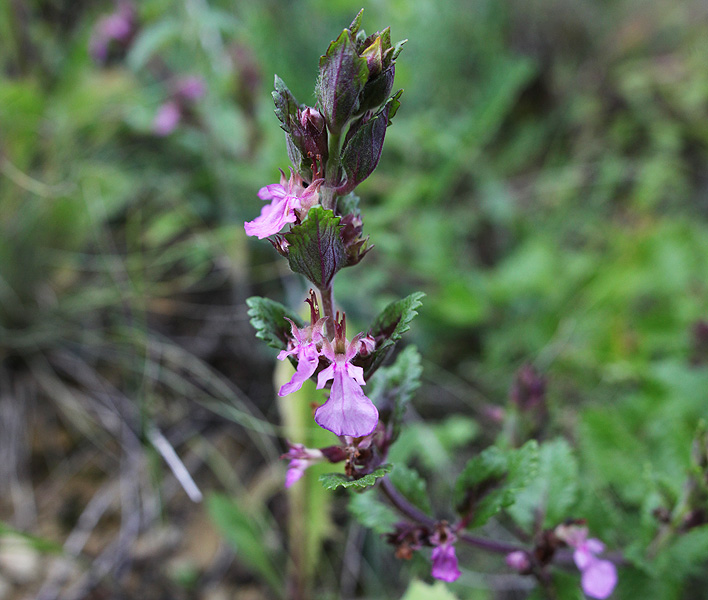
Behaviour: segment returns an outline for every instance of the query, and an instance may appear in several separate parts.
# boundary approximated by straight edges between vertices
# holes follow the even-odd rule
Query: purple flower
[[[284,173],[281,177],[281,183],[268,185],[259,190],[258,197],[263,200],[271,200],[271,204],[264,206],[259,217],[252,221],[245,223],[245,230],[248,236],[256,236],[260,239],[276,234],[288,223],[294,223],[297,219],[296,211],[306,214],[308,210],[318,202],[318,190],[323,180],[313,181],[307,188],[303,187],[301,178],[291,172],[290,180],[286,182]]]
[[[206,94],[206,86],[204,81],[201,77],[195,76],[186,76],[178,79],[174,86],[174,95],[185,102],[193,103],[201,99]]]
[[[432,552],[432,571],[431,573],[434,578],[448,582],[452,582],[457,580],[461,574],[459,570],[454,546],[446,544],[435,547]]]
[[[615,565],[609,561],[600,559],[596,556],[604,552],[605,546],[600,540],[593,538],[587,539],[588,532],[587,528],[575,525],[563,525],[556,528],[556,535],[574,549],[573,557],[576,565],[581,572],[581,585],[584,592],[589,597],[604,600],[612,594],[617,582],[617,573]]]
[[[173,100],[171,100],[164,103],[159,107],[156,115],[153,121],[152,127],[154,134],[159,136],[164,137],[172,133],[178,125],[182,117],[182,112],[178,103]]]
[[[282,455],[281,458],[290,458],[285,480],[285,487],[289,488],[304,475],[305,470],[310,466],[324,459],[324,455],[320,450],[307,448],[301,444],[295,444],[289,443],[290,448],[288,452]]]
[[[458,562],[455,551],[454,544],[456,537],[444,522],[439,524],[436,532],[430,537],[430,541],[434,546],[431,557],[432,563],[432,569],[431,573],[434,578],[449,582],[454,582],[460,577],[461,573],[458,567]]]
[[[283,397],[300,389],[305,381],[313,375],[318,366],[322,343],[324,339],[323,329],[326,319],[319,319],[312,325],[300,329],[293,322],[286,318],[291,324],[292,338],[289,343],[289,349],[281,351],[278,355],[278,360],[284,360],[295,353],[298,362],[296,371],[289,382],[283,385],[279,391],[279,396]]]
[[[508,567],[522,574],[526,574],[530,572],[531,564],[528,553],[524,551],[518,550],[506,554],[505,561]]]
[[[95,62],[102,64],[107,61],[111,44],[116,44],[124,47],[128,46],[136,30],[136,21],[135,8],[131,2],[121,2],[116,11],[100,19],[93,30],[89,44],[89,51]]]
[[[329,399],[315,411],[315,421],[322,427],[340,436],[363,437],[373,432],[378,422],[378,411],[369,398],[363,393],[361,386],[365,385],[362,368],[351,364],[352,359],[358,354],[363,334],[358,334],[349,344],[345,337],[345,320],[343,316],[341,323],[335,323],[336,332],[334,346],[326,338],[323,343],[323,355],[331,361],[330,365],[318,375],[317,389],[322,389],[329,380],[333,380]]]

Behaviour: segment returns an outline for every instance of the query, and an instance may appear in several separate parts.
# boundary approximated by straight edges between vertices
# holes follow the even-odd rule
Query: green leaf
[[[406,463],[416,460],[425,468],[432,471],[447,469],[451,466],[450,457],[457,455],[459,450],[469,446],[479,433],[479,425],[471,418],[458,414],[448,417],[437,423],[432,424],[428,422],[409,423],[401,432],[395,444],[391,447],[388,457],[393,464]]]
[[[517,450],[502,450],[494,446],[489,447],[468,462],[458,479],[455,489],[455,503],[461,513],[471,513],[469,527],[480,527],[501,510],[513,504],[518,493],[536,473],[538,466],[538,445],[534,439]]]
[[[429,498],[427,492],[427,483],[417,471],[404,465],[397,465],[395,470],[390,475],[391,482],[406,499],[426,513],[431,514],[431,508]]]
[[[415,346],[409,346],[400,353],[392,365],[378,370],[369,383],[367,390],[368,396],[376,405],[379,410],[380,418],[386,423],[391,425],[391,441],[395,441],[398,437],[406,407],[419,387],[422,370],[420,354]]]
[[[509,508],[509,513],[519,525],[528,531],[532,529],[538,514],[544,515],[543,527],[553,527],[572,515],[568,512],[575,504],[578,493],[578,464],[570,445],[562,437],[542,445],[539,450],[538,472],[536,476],[517,496],[514,505]]]
[[[401,339],[402,335],[410,329],[410,324],[417,314],[416,309],[421,306],[421,299],[426,295],[422,292],[416,292],[399,301],[389,304],[376,318],[371,328],[371,333],[377,341],[377,348],[371,355],[365,371],[365,378],[370,375],[386,357],[397,341]]]
[[[368,79],[369,73],[366,59],[358,56],[349,31],[345,29],[338,38],[330,44],[325,55],[321,57],[319,66],[320,72],[317,88],[317,98],[330,132],[338,135],[357,107],[359,95],[363,89]]]
[[[457,600],[457,596],[448,590],[446,586],[443,582],[438,581],[431,585],[418,580],[413,580],[401,600]]]
[[[207,499],[207,509],[210,517],[220,532],[235,550],[237,559],[252,569],[259,575],[276,591],[281,591],[283,587],[283,577],[273,564],[269,551],[264,544],[265,532],[260,520],[242,510],[233,500],[224,495],[214,494]]]
[[[336,217],[332,210],[327,210],[318,205],[310,209],[304,222],[294,227],[284,236],[290,245],[288,258],[291,270],[305,276],[316,286],[321,289],[328,287],[337,271],[346,266],[346,253],[340,233],[340,217]]]
[[[245,300],[249,308],[248,314],[251,318],[250,323],[256,330],[256,337],[265,341],[269,346],[281,350],[285,349],[291,332],[291,327],[284,317],[288,317],[299,327],[304,327],[303,322],[300,317],[278,302],[265,298],[255,296]]]
[[[654,563],[654,567],[661,575],[669,580],[680,581],[691,575],[697,575],[705,572],[705,563],[708,559],[708,526],[702,525],[678,536],[669,544],[665,547]]]
[[[281,123],[282,128],[287,132],[291,133],[290,118],[297,118],[297,114],[299,105],[295,98],[287,87],[283,80],[276,75],[274,83],[275,90],[272,93],[275,106],[275,113]]]
[[[357,14],[352,22],[348,28],[352,36],[356,36],[360,29],[364,10],[363,7]]]
[[[351,214],[355,217],[359,218],[361,217],[360,202],[360,198],[352,192],[337,199],[337,210],[340,216],[344,217],[345,216]]]
[[[384,464],[372,472],[358,479],[353,479],[341,473],[330,473],[320,476],[320,481],[325,488],[330,490],[334,490],[340,487],[349,488],[366,488],[374,485],[378,479],[383,477],[392,470],[393,466],[390,464]]]
[[[165,46],[174,41],[181,41],[183,33],[182,27],[180,21],[174,18],[166,18],[158,21],[153,25],[142,29],[137,38],[131,46],[130,52],[127,57],[127,62],[132,71],[136,71],[140,70],[147,64],[151,57],[158,53]]]
[[[395,525],[400,519],[397,513],[388,506],[377,499],[375,494],[367,493],[351,493],[348,507],[349,511],[359,523],[379,534],[384,534],[393,531]]]
[[[27,545],[37,552],[61,555],[64,551],[62,545],[50,540],[20,531],[10,526],[3,522],[0,522],[0,539],[16,537],[21,539]]]

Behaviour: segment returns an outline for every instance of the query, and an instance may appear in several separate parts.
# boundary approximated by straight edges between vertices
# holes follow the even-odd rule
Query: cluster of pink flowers
[[[291,322],[292,335],[288,349],[280,352],[278,358],[283,361],[289,356],[296,355],[298,359],[297,369],[291,380],[280,388],[279,395],[284,396],[299,390],[304,382],[314,374],[322,357],[330,364],[318,374],[317,389],[323,389],[328,382],[333,380],[328,400],[315,411],[315,421],[322,427],[340,436],[362,437],[372,433],[378,422],[378,412],[372,401],[365,395],[361,388],[365,383],[363,376],[363,369],[350,362],[359,354],[364,356],[374,349],[375,342],[372,338],[361,333],[355,336],[350,343],[345,337],[346,322],[344,317],[334,325],[335,335],[333,342],[322,334],[326,319],[314,319],[312,324],[301,329]]]
[[[244,227],[247,235],[262,239],[278,233],[287,224],[294,223],[298,218],[302,220],[312,206],[318,203],[319,199],[318,189],[324,181],[320,178],[304,188],[302,178],[291,171],[289,181],[281,171],[281,183],[268,185],[259,190],[258,197],[262,200],[271,200],[270,204],[264,206],[259,217],[250,222],[246,222]]]
[[[617,571],[615,565],[610,561],[601,559],[597,556],[605,551],[605,546],[601,541],[595,538],[588,538],[588,528],[576,525],[561,525],[555,529],[556,536],[574,549],[573,556],[574,561],[581,573],[581,585],[584,592],[587,596],[601,600],[608,598],[612,593],[617,583]]]
[[[186,76],[177,79],[173,85],[170,98],[161,105],[158,109],[152,125],[154,134],[163,137],[169,135],[174,131],[187,114],[189,114],[194,104],[206,94],[206,85],[200,77],[194,76]]]

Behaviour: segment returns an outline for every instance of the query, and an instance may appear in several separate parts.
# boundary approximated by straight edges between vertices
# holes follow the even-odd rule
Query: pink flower
[[[206,86],[204,80],[197,76],[190,75],[179,78],[174,86],[174,95],[178,98],[189,103],[193,103],[201,99],[206,94]]]
[[[279,396],[283,397],[300,389],[305,381],[313,375],[318,366],[321,353],[321,346],[324,339],[323,329],[326,319],[319,319],[312,325],[300,329],[293,322],[286,318],[291,324],[292,339],[289,344],[289,349],[281,351],[278,355],[278,360],[284,360],[295,353],[298,362],[296,371],[289,382],[280,387]]]
[[[531,567],[529,556],[525,551],[518,550],[506,554],[505,561],[508,566],[518,572],[524,574],[528,573]]]
[[[365,385],[362,368],[351,364],[352,359],[358,354],[363,334],[358,334],[349,344],[345,338],[345,321],[343,317],[341,323],[337,323],[334,345],[325,339],[323,343],[323,355],[331,361],[330,365],[318,375],[317,389],[322,389],[329,380],[333,380],[329,399],[315,411],[315,421],[322,427],[340,436],[363,437],[373,432],[378,422],[378,411],[369,398],[363,393],[361,386]]]
[[[296,211],[304,215],[313,206],[318,202],[318,190],[323,180],[313,181],[307,188],[303,187],[301,178],[291,172],[290,180],[286,182],[284,173],[281,177],[281,183],[268,185],[259,190],[258,197],[263,200],[272,200],[269,205],[264,206],[259,217],[252,221],[245,223],[245,230],[248,236],[256,236],[260,239],[276,234],[288,223],[294,223],[297,219]]]
[[[163,137],[168,135],[174,131],[178,125],[182,117],[182,112],[177,102],[171,100],[161,105],[158,110],[152,124],[153,132],[157,135]]]
[[[456,537],[449,529],[446,523],[443,522],[438,525],[437,531],[430,537],[430,541],[434,546],[431,557],[432,563],[432,569],[431,573],[434,578],[449,582],[455,581],[460,577],[461,573],[459,569],[454,544]]]
[[[600,540],[593,538],[587,539],[588,532],[587,528],[575,525],[563,525],[556,528],[556,535],[574,549],[573,557],[576,565],[581,572],[581,585],[584,592],[587,596],[601,600],[608,598],[612,594],[617,582],[617,573],[615,565],[609,561],[600,559],[596,556],[604,552],[605,546]]]
[[[95,62],[100,63],[105,63],[109,56],[109,52],[114,44],[124,47],[128,46],[136,30],[136,21],[135,8],[131,2],[121,2],[117,7],[116,11],[100,19],[93,30],[89,44],[89,51]]]
[[[303,476],[306,469],[310,466],[324,459],[324,455],[320,450],[307,448],[301,444],[295,444],[289,443],[290,448],[288,452],[280,457],[283,458],[289,458],[290,461],[286,475],[285,484],[286,489],[290,487]]]

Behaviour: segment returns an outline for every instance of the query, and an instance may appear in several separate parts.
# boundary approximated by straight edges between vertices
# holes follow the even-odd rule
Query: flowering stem
[[[405,516],[414,521],[432,528],[435,525],[436,521],[418,509],[407,501],[396,489],[386,477],[381,482],[380,487],[391,503],[395,508]],[[457,533],[458,539],[472,546],[491,552],[502,554],[506,554],[523,549],[518,545],[486,539],[464,533]]]
[[[335,188],[339,183],[338,179],[340,164],[340,153],[341,133],[337,134],[330,133],[328,147],[329,156],[326,165],[325,178],[325,182],[322,188],[322,206],[326,209],[334,210],[335,204]]]
[[[334,337],[334,331],[335,314],[333,292],[333,287],[331,283],[329,286],[323,289],[320,289],[320,293],[321,297],[324,316],[329,318],[326,324],[327,332],[330,338]]]
[[[380,487],[389,500],[397,510],[410,519],[419,523],[430,526],[434,525],[435,521],[424,513],[408,502],[396,489],[391,483],[387,477],[381,480]]]

